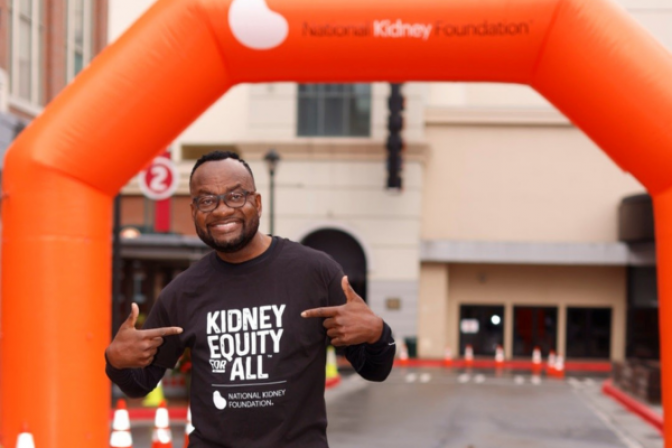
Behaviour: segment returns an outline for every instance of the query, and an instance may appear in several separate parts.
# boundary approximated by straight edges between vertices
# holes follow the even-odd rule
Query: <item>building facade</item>
[[[405,108],[403,190],[385,189],[388,84],[318,85],[288,83],[236,85],[175,140],[169,149],[180,172],[180,186],[172,202],[171,235],[151,235],[154,205],[142,196],[135,179],[123,189],[122,224],[146,231],[140,237],[124,240],[126,289],[119,302],[136,298],[151,306],[162,285],[206,250],[196,239],[189,211],[188,176],[195,159],[213,149],[234,150],[250,163],[265,204],[261,231],[270,231],[270,176],[263,157],[273,148],[282,156],[275,175],[274,233],[326,251],[338,260],[366,301],[420,357],[442,358],[447,347],[458,354],[470,343],[478,356],[493,356],[497,345],[503,345],[507,358],[529,357],[535,346],[561,353],[572,359],[624,359],[637,322],[628,321],[628,311],[641,292],[655,288],[655,252],[651,243],[633,244],[619,234],[619,214],[624,198],[645,192],[636,179],[624,172],[547,101],[527,87],[509,85],[411,82],[404,84]],[[621,0],[622,5],[666,47],[672,49],[672,10],[666,0]],[[154,2],[110,0],[109,40],[113,41]]]
[[[5,151],[13,140],[43,109],[107,44],[108,5],[106,0],[0,0],[0,154],[3,160]]]

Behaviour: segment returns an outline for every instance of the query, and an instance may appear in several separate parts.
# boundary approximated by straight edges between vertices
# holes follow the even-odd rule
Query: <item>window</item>
[[[38,0],[11,0],[10,5],[11,28],[10,53],[10,89],[11,95],[19,100],[37,105],[42,105],[42,41],[44,32],[42,2]]]
[[[66,48],[67,58],[66,62],[67,76],[69,82],[91,61],[92,45],[92,0],[68,0],[67,5],[68,10],[67,21],[67,33]]]
[[[547,355],[550,350],[557,350],[556,344],[557,322],[557,308],[553,307],[540,307],[514,306],[513,356],[527,357],[531,356],[535,347],[539,347],[543,355]]]
[[[464,355],[464,350],[467,344],[471,345],[474,351],[474,356],[494,356],[498,345],[503,345],[504,333],[504,306],[488,306],[462,305],[460,308],[460,353]]]
[[[566,346],[567,358],[610,358],[611,322],[612,311],[608,308],[580,308],[567,308]]]
[[[300,84],[298,90],[298,136],[368,137],[370,133],[371,97],[371,84]]]
[[[660,354],[657,273],[656,266],[650,267],[628,267],[628,302],[626,348],[626,354],[627,358],[659,359]]]

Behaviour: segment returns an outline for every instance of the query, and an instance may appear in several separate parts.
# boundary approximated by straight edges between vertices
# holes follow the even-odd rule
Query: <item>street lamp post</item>
[[[120,193],[114,198],[113,217],[112,271],[112,337],[115,336],[123,320],[122,316],[119,312],[118,307],[121,291],[122,262],[121,253],[121,242],[120,238],[121,226],[121,195]]]
[[[269,200],[270,216],[269,226],[270,234],[274,236],[274,225],[275,215],[274,211],[275,183],[275,171],[280,160],[280,156],[275,149],[270,149],[264,157],[265,162],[266,161],[269,172],[270,186],[270,196]]]

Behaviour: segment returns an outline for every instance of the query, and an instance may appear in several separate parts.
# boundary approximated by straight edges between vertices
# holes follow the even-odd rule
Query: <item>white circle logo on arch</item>
[[[175,165],[170,158],[164,157],[156,157],[148,168],[142,171],[138,175],[138,180],[140,189],[147,198],[157,201],[166,199],[170,197],[176,192],[179,182],[179,174]]]
[[[280,14],[271,10],[267,5],[265,0],[234,0],[230,7],[228,20],[231,31],[237,40],[244,46],[257,50],[267,50],[279,46],[287,37],[289,28],[287,20]]]

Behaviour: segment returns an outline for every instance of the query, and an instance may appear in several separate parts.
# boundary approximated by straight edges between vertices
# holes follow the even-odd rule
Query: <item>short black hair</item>
[[[207,162],[213,161],[217,161],[229,159],[233,159],[239,161],[247,170],[250,174],[254,185],[254,176],[250,167],[245,160],[241,159],[237,153],[230,151],[225,151],[217,150],[208,153],[200,157],[196,162],[191,172],[190,177],[190,184],[194,174],[198,167]]]

